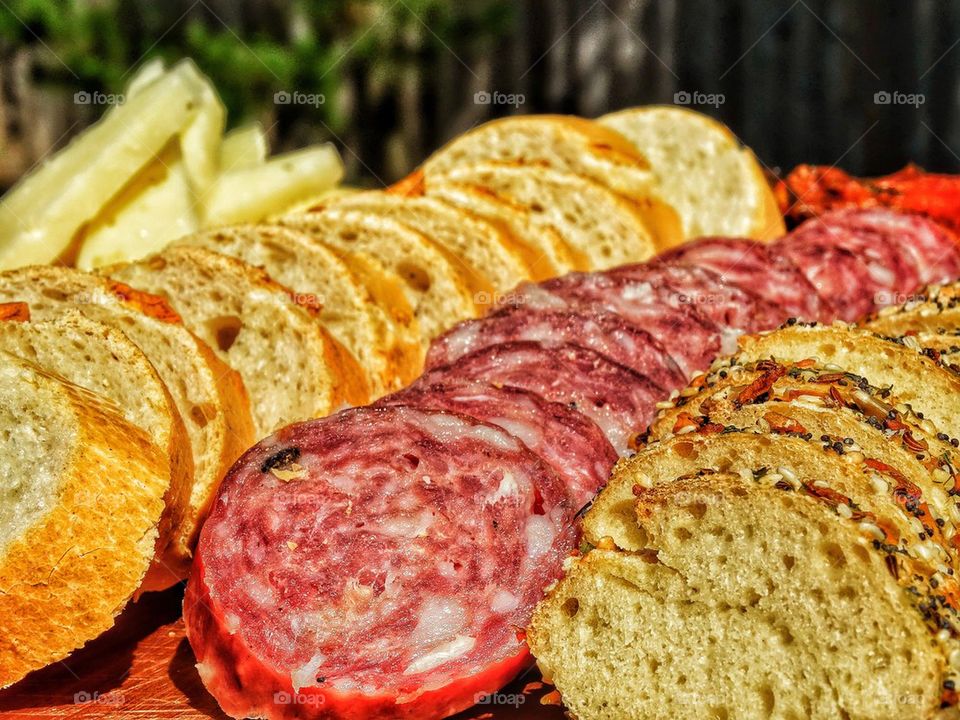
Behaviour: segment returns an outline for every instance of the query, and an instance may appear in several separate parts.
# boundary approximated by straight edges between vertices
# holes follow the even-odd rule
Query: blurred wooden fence
[[[563,112],[594,116],[629,105],[690,100],[700,109],[724,120],[770,166],[786,168],[801,162],[833,164],[867,175],[891,171],[911,160],[936,171],[960,171],[960,3],[930,0],[516,0],[515,22],[509,33],[479,51],[450,46],[425,53],[421,62],[403,69],[398,80],[386,85],[371,78],[362,65],[350,64],[343,96],[336,98],[355,120],[335,140],[340,144],[352,178],[375,184],[394,180],[447,139],[488,118],[516,112]],[[0,182],[7,182],[69,132],[92,119],[70,102],[70,93],[30,87],[28,51],[3,60],[0,70],[2,88]],[[328,135],[324,128],[301,127],[276,140],[298,144]]]

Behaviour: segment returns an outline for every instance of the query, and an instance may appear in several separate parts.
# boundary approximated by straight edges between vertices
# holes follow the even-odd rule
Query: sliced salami
[[[425,380],[411,387],[380,399],[379,405],[404,405],[446,410],[470,416],[503,428],[545,461],[565,482],[575,505],[581,507],[588,503],[606,482],[619,455],[595,423],[567,405],[549,401],[536,394],[519,388],[451,378],[443,383],[431,383],[428,373]]]
[[[732,351],[735,347],[735,336],[730,338],[715,324],[706,319],[690,305],[680,305],[661,299],[645,284],[613,279],[603,274],[573,273],[563,277],[567,281],[550,289],[540,285],[522,284],[511,295],[510,304],[533,309],[587,313],[606,311],[619,314],[629,323],[647,331],[663,345],[686,376],[708,367],[721,350],[721,339],[728,339],[727,346]]]
[[[834,226],[841,226],[860,236],[875,235],[899,253],[906,263],[917,271],[919,280],[911,287],[901,288],[902,294],[908,294],[916,289],[917,284],[929,284],[947,282],[960,278],[960,244],[955,234],[939,223],[924,216],[881,208],[868,208],[837,211],[825,215],[820,218]]]
[[[533,453],[501,428],[453,413],[400,407],[349,409],[337,415],[287,427],[248,451],[227,475],[203,531],[184,604],[187,631],[203,681],[226,712],[234,717],[293,718],[443,718],[473,704],[477,695],[496,691],[529,661],[526,647],[517,637],[546,586],[560,575],[562,562],[577,542],[572,506],[560,479]]]
[[[903,297],[919,288],[921,273],[912,255],[901,247],[901,240],[896,234],[866,225],[857,225],[860,210],[844,210],[808,220],[786,236],[773,244],[772,251],[780,253],[800,268],[820,295],[837,307],[842,320],[853,321],[882,307],[902,302]]]
[[[568,404],[598,425],[620,456],[632,454],[634,437],[646,428],[655,413],[655,404],[663,398],[662,390],[646,377],[591,350],[570,344],[547,346],[537,342],[519,341],[492,346],[463,357],[452,364],[432,371],[423,381],[428,382],[441,382],[448,378],[467,378],[500,386],[511,386],[531,391],[550,401]]]
[[[546,344],[571,343],[594,350],[648,377],[664,390],[665,394],[685,384],[685,376],[675,361],[651,333],[628,322],[618,314],[604,311],[567,312],[515,306],[505,308],[483,318],[460,323],[443,335],[433,341],[426,359],[427,370],[449,364],[458,358],[490,345],[519,340],[537,341]]]
[[[830,322],[836,318],[838,311],[817,294],[815,289],[795,265],[785,258],[769,251],[769,245],[750,239],[722,237],[704,237],[674,248],[659,256],[655,262],[671,265],[694,266],[715,272],[726,282],[758,296],[766,301],[782,308],[786,316],[803,320]]]
[[[604,273],[615,279],[636,283],[649,284],[657,293],[659,298],[675,304],[692,306],[696,311],[721,328],[739,332],[754,332],[772,329],[778,326],[789,317],[783,308],[723,280],[719,274],[708,269],[694,266],[643,263],[619,267]]]

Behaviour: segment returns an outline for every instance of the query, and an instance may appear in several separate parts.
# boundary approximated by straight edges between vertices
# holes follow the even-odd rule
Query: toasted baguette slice
[[[423,234],[455,256],[463,268],[471,291],[483,308],[490,307],[494,293],[502,293],[531,278],[531,270],[515,247],[509,234],[475,214],[429,197],[406,197],[380,191],[369,191],[340,197],[327,203],[315,206],[312,210],[321,210],[325,207],[359,210],[393,218]]]
[[[45,371],[86,389],[113,403],[116,411],[129,422],[147,433],[155,445],[166,453],[169,482],[165,498],[165,509],[159,524],[155,560],[143,583],[142,591],[161,589],[169,586],[170,573],[166,567],[178,565],[174,538],[187,511],[194,475],[193,459],[186,429],[173,399],[157,372],[141,350],[122,332],[86,317],[74,310],[67,310],[60,319],[48,321],[9,321],[0,323],[0,350],[30,361]],[[6,314],[9,305],[0,305],[0,315]]]
[[[462,208],[481,217],[506,232],[530,269],[532,280],[539,281],[567,273],[575,269],[577,263],[555,229],[535,222],[525,207],[513,204],[482,187],[453,183],[441,183],[432,186],[430,195],[448,204]]]
[[[367,287],[333,251],[292,229],[263,224],[226,227],[194,234],[181,239],[175,244],[202,247],[234,257],[264,270],[277,282],[295,291],[299,299],[318,308],[320,320],[338,342],[346,348],[364,369],[373,396],[377,397],[403,385],[419,372],[419,338],[414,336],[408,326],[395,323],[375,301]]]
[[[941,534],[951,543],[960,542],[960,509],[950,493],[960,478],[955,469],[960,467],[960,451],[952,445],[949,436],[939,432],[932,424],[907,411],[901,412],[894,407],[901,404],[888,388],[875,388],[858,376],[827,371],[822,368],[786,366],[764,361],[759,366],[737,367],[722,371],[726,377],[711,376],[700,392],[685,403],[661,411],[649,431],[650,438],[660,440],[697,431],[720,431],[730,426],[785,435],[798,435],[819,443],[824,449],[845,457],[864,457],[875,466],[877,482],[900,484],[905,489],[919,488],[934,514],[943,521],[931,531]],[[926,511],[918,509],[917,518]]]
[[[627,196],[645,199],[655,187],[655,178],[647,159],[637,147],[619,133],[598,123],[580,117],[559,115],[529,115],[502,118],[488,122],[452,140],[428,158],[420,168],[428,186],[438,177],[447,175],[460,168],[489,162],[541,166],[584,176]]]
[[[372,272],[389,277],[399,277],[403,280],[405,296],[413,310],[424,344],[460,320],[478,316],[479,310],[459,262],[420,233],[393,219],[362,211],[330,208],[322,211],[289,215],[278,218],[280,224],[303,232],[338,252],[350,265],[365,264]]]
[[[897,336],[912,332],[925,332],[946,333],[960,331],[960,281],[949,285],[927,287],[917,298],[899,306],[884,308],[877,315],[864,323],[865,327],[879,334]]]
[[[154,367],[174,399],[187,431],[193,456],[194,475],[189,504],[169,555],[177,560],[176,564],[169,563],[170,578],[165,582],[171,584],[186,577],[197,535],[221,480],[236,458],[255,441],[247,394],[239,375],[216,357],[209,347],[186,329],[179,317],[162,298],[139,292],[118,282],[74,269],[49,266],[35,266],[0,273],[0,301],[27,301],[35,320],[55,320],[71,309],[77,309],[85,316],[121,331],[142,350]]]
[[[105,268],[103,272],[125,283],[166,298],[184,319],[185,325],[240,374],[250,395],[255,433],[261,438],[294,421],[330,414],[345,404],[362,404],[368,401],[369,391],[357,362],[327,333],[310,307],[298,305],[292,291],[270,279],[265,272],[231,257],[200,247],[172,247],[143,261]]]
[[[656,177],[656,193],[676,209],[682,220],[684,237],[714,236],[747,237],[770,241],[785,234],[784,221],[763,171],[754,154],[741,144],[726,126],[701,113],[673,106],[650,106],[624,110],[601,117],[598,122],[617,131],[627,138],[649,159]]]
[[[928,565],[876,542],[857,515],[845,515],[815,495],[748,479],[763,469],[749,464],[739,466],[743,473],[697,475],[638,492],[637,510],[648,550],[637,554],[595,549],[577,564],[536,609],[526,638],[545,676],[553,680],[571,714],[581,720],[702,720],[706,718],[886,718],[930,720],[953,694],[942,692],[958,679],[949,661],[960,652],[950,629],[940,635],[939,621],[948,629],[956,625],[956,611],[937,600],[948,591],[931,577]]]
[[[0,687],[6,687],[33,670],[59,660],[112,626],[114,619],[141,584],[153,559],[165,494],[170,485],[167,457],[143,430],[126,421],[112,404],[5,352],[0,352],[0,599]]]
[[[863,453],[840,456],[815,438],[764,432],[756,426],[745,428],[732,426],[719,433],[706,430],[674,437],[650,445],[629,460],[619,464],[606,488],[598,497],[584,519],[585,540],[595,545],[612,542],[616,547],[630,551],[642,550],[646,545],[641,531],[634,522],[635,486],[653,487],[663,479],[685,476],[705,468],[718,472],[734,471],[742,465],[768,468],[770,482],[782,480],[796,488],[807,478],[829,478],[833,491],[855,498],[861,510],[888,515],[883,508],[896,494],[897,484],[881,477],[884,495],[874,488],[874,479],[878,471]],[[900,534],[913,548],[919,541],[909,529],[915,519],[910,513],[901,513],[899,508],[890,518],[898,524]],[[946,543],[937,530],[938,547],[931,549],[931,560],[949,567],[953,561],[950,552],[940,547]],[[931,509],[929,518],[924,524],[937,524]],[[927,501],[921,490],[917,490],[921,504]]]
[[[578,270],[595,270],[648,259],[657,252],[657,239],[638,205],[598,183],[584,177],[548,168],[486,163],[454,168],[449,174],[438,179],[437,185],[448,181],[483,187],[504,201],[528,210],[535,222],[553,229],[559,234],[575,259]]]
[[[718,361],[715,370],[725,363],[739,365],[770,359],[797,363],[806,360],[843,372],[849,372],[863,377],[876,387],[892,386],[897,397],[951,437],[960,437],[960,415],[957,411],[957,399],[960,395],[960,377],[935,360],[901,343],[882,338],[870,332],[839,323],[828,326],[797,324],[767,333],[743,336],[739,340],[739,352],[734,359]]]

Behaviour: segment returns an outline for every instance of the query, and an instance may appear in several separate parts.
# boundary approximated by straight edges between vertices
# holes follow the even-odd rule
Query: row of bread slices
[[[1,633],[0,685],[10,684],[30,669],[52,662],[104,630],[136,590],[165,588],[186,575],[200,526],[225,470],[253,441],[292,421],[327,414],[346,404],[362,404],[402,385],[419,373],[428,341],[458,320],[478,315],[520,281],[643,259],[689,235],[707,230],[766,236],[783,227],[757,162],[723,127],[691,112],[665,108],[633,111],[598,122],[549,116],[507,119],[483,126],[447,145],[392,191],[341,195],[269,224],[226,228],[189,236],[151,258],[90,273],[58,267],[27,267],[0,274],[0,297],[7,320],[0,333],[6,388],[3,460],[10,468],[0,486],[0,616],[14,623],[37,615],[37,633]],[[708,191],[680,178],[710,175],[729,179],[723,199]],[[82,587],[103,588],[92,605],[73,591]],[[51,602],[59,608],[56,626],[42,620]]]
[[[954,364],[960,345],[960,284],[930,288],[923,296],[873,317],[859,327],[844,325],[789,325],[770,333],[742,337],[736,355],[721,359],[662,407],[643,450],[617,467],[611,481],[584,519],[588,549],[536,611],[527,639],[546,676],[555,683],[570,711],[578,718],[926,718],[955,716],[960,666],[960,369]]]

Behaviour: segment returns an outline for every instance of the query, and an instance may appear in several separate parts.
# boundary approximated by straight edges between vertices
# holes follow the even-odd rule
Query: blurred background
[[[625,106],[648,103],[684,103],[722,119],[772,168],[787,170],[799,162],[827,164],[865,175],[894,171],[910,160],[936,171],[960,171],[960,2],[941,0],[431,0],[0,0],[0,190],[103,113],[105,107],[82,101],[83,93],[120,93],[136,68],[155,56],[171,61],[189,55],[215,83],[228,107],[230,127],[255,119],[268,128],[274,152],[328,139],[336,143],[347,164],[349,182],[375,187],[396,180],[445,140],[490,117],[514,113],[559,112],[593,116]]]

